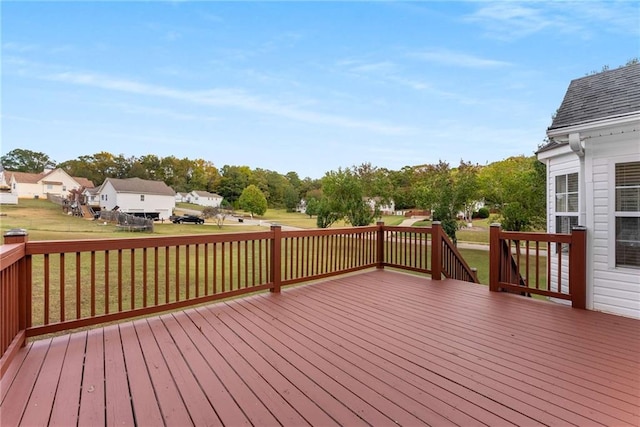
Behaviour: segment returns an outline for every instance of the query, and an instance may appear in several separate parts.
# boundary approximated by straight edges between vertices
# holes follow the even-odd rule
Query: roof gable
[[[635,113],[640,113],[640,64],[634,64],[572,80],[570,84],[560,107],[549,130],[598,121],[607,118],[620,117]]]
[[[75,181],[79,185],[86,188],[95,187],[92,181],[86,178],[80,177],[71,177],[62,169],[59,168],[51,171],[39,173],[32,173],[12,171],[4,171],[7,182],[11,182],[11,177],[13,177],[17,183],[30,184],[46,183],[55,184],[63,184],[58,178],[48,179],[46,178],[59,175],[65,175]]]
[[[6,174],[12,176],[8,180],[9,182],[12,178],[16,183],[33,184],[37,184],[44,175],[43,173],[36,174],[34,173],[21,172],[5,171]]]
[[[191,193],[200,197],[207,197],[216,198],[220,198],[223,197],[217,194],[208,192],[209,191],[203,191],[195,190]]]

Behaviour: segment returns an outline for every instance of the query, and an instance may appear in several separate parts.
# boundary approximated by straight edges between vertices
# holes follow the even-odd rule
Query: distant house
[[[307,203],[308,202],[304,199],[301,199],[297,205],[295,209],[296,212],[301,213],[306,213]]]
[[[395,215],[395,204],[393,200],[389,200],[387,203],[383,202],[382,198],[378,197],[364,197],[363,199],[370,207],[372,211],[377,207],[379,210],[381,215]]]
[[[194,190],[186,195],[186,202],[204,206],[214,207],[218,207],[222,204],[223,197],[217,194],[204,191],[198,191]]]
[[[538,159],[547,165],[547,228],[549,232],[568,233],[572,226],[581,225],[587,228],[587,308],[633,317],[640,318],[640,64],[635,64],[576,79],[571,82],[547,134],[551,142],[537,152]],[[553,270],[558,258],[553,249],[549,258]]]
[[[157,181],[145,180],[138,178],[119,179],[113,178],[107,178],[98,189],[101,210],[110,210],[117,209],[123,212],[141,216],[147,216],[162,219],[169,219],[175,207],[175,192],[162,181]]]
[[[39,174],[10,171],[3,171],[3,178],[9,186],[11,192],[19,198],[46,198],[48,194],[66,197],[73,190],[79,190],[82,188],[91,188],[95,186],[90,180],[80,177],[72,177],[63,170],[58,168],[54,170],[46,170]]]
[[[5,205],[11,204],[13,205],[18,204],[18,199],[17,195],[11,192],[10,184],[6,181],[3,167],[0,164],[0,204],[7,204]]]
[[[177,203],[187,202],[187,194],[189,193],[180,192],[176,192],[175,197],[176,204]]]
[[[86,188],[83,192],[84,202],[88,205],[92,207],[100,207],[100,197],[98,192],[98,188],[93,187],[95,188]]]

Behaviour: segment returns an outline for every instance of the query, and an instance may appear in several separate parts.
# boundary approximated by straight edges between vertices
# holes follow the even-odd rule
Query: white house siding
[[[223,198],[215,194],[211,193],[193,191],[187,194],[186,198],[189,203],[193,203],[201,206],[218,207],[221,205]]]
[[[33,174],[25,174],[18,180],[13,174],[10,182],[11,192],[15,194],[20,198],[46,198],[48,194],[57,195],[63,197],[67,197],[72,190],[82,187],[76,180],[61,169],[57,169],[44,176]],[[24,175],[29,175],[31,176],[28,180]]]
[[[100,189],[99,199],[99,203],[102,210],[112,210],[115,206],[119,206],[117,202],[118,196],[117,192],[112,185],[108,181]]]
[[[556,216],[555,205],[555,176],[564,175],[579,172],[579,160],[576,154],[567,149],[565,153],[555,158],[547,164],[547,203],[549,215],[547,217],[547,229],[549,233],[557,233],[555,220]],[[563,254],[560,261],[562,265],[561,273],[562,293],[569,293],[568,286],[568,256]],[[549,260],[551,267],[551,271],[554,272],[558,271],[558,259],[555,246],[551,248]],[[550,287],[554,291],[558,289],[558,275],[553,273],[549,279]],[[567,302],[564,300],[558,300],[558,302]],[[562,215],[566,213],[559,213]],[[579,176],[579,182],[581,181]]]
[[[67,196],[71,190],[78,190],[80,186],[78,182],[61,169],[56,169],[42,179],[45,193],[49,193],[59,195],[63,197]],[[49,188],[48,182],[60,183],[62,184],[54,184]]]
[[[11,189],[12,193],[17,194],[19,198],[26,198],[30,199],[37,198],[46,198],[46,193],[43,184],[39,183],[34,184],[28,183],[18,183],[14,181],[11,185]]]
[[[640,318],[640,269],[615,267],[615,223],[614,219],[615,199],[615,164],[640,160],[640,145],[637,132],[633,132],[629,129],[620,129],[613,136],[609,132],[601,134],[588,135],[586,165],[592,179],[593,209],[589,216],[593,232],[589,244],[588,250],[591,254],[592,275],[591,279],[593,288],[592,309],[631,317]]]
[[[117,198],[117,202],[120,207],[120,211],[127,213],[158,213],[160,219],[169,219],[170,216],[175,205],[175,198],[172,196],[166,196],[150,194],[144,194],[144,201],[140,200],[141,193],[118,193]]]
[[[6,192],[0,192],[0,204],[9,205],[17,205],[18,203],[18,199],[17,195],[12,193]]]

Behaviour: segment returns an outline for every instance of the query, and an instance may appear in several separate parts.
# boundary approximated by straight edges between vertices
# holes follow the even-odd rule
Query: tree
[[[359,166],[354,166],[352,169],[355,175],[357,176],[361,186],[363,196],[372,198],[377,197],[381,199],[384,203],[388,203],[391,198],[393,190],[390,171],[384,168],[378,168],[368,163],[364,163]]]
[[[478,175],[479,167],[468,162],[461,161],[461,162],[458,168],[453,170],[453,177],[454,181],[456,202],[461,205],[465,221],[471,222],[474,209],[479,198],[479,192]]]
[[[250,185],[244,189],[238,201],[239,206],[244,210],[250,212],[252,218],[254,214],[261,216],[266,212],[268,206],[266,198],[259,188],[254,185]]]
[[[211,162],[200,158],[195,160],[190,161],[189,175],[186,183],[187,185],[186,191],[198,190],[212,191],[219,179],[219,174],[218,170]]]
[[[406,209],[415,207],[416,205],[414,190],[415,170],[413,167],[405,166],[399,171],[389,171],[390,188],[392,189],[390,197],[394,201],[396,209]]]
[[[221,170],[221,175],[217,189],[217,193],[224,197],[227,201],[233,205],[237,202],[244,189],[249,185],[249,179],[251,175],[251,170],[246,166],[236,166],[224,165]]]
[[[341,219],[340,214],[336,213],[333,209],[331,203],[327,197],[317,201],[316,212],[316,223],[318,228],[327,228],[340,219]]]
[[[308,198],[306,202],[306,207],[305,212],[310,218],[318,214],[320,206],[320,202],[319,199],[315,198]]]
[[[298,206],[300,202],[299,193],[291,184],[287,184],[284,193],[284,203],[285,207],[288,212],[294,212]]]
[[[478,176],[479,192],[489,206],[501,212],[501,220],[504,230],[521,231],[538,228],[543,228],[546,214],[546,167],[533,156],[514,156],[491,164],[482,168]]]
[[[335,220],[344,218],[347,222],[354,226],[362,226],[371,224],[375,218],[376,214],[363,199],[363,192],[361,183],[356,174],[348,169],[343,169],[339,168],[338,171],[331,171],[325,174],[322,180],[324,198],[321,201],[321,205],[325,210],[321,210],[323,214],[327,214],[329,219],[337,218]]]
[[[224,221],[227,215],[227,211],[220,207],[216,207],[208,206],[203,209],[202,214],[203,218],[214,218],[216,224],[219,228],[223,228]]]
[[[49,156],[44,153],[23,149],[15,149],[0,157],[0,162],[6,170],[30,173],[40,173],[44,171],[44,169],[56,167],[56,162],[50,159]]]
[[[452,170],[446,162],[441,161],[436,165],[424,165],[419,172],[419,180],[417,184],[417,200],[420,207],[432,210],[433,219],[441,222],[443,228],[452,241],[456,244],[457,219],[458,213],[467,209],[473,202],[477,201],[477,166],[461,161],[459,167]]]

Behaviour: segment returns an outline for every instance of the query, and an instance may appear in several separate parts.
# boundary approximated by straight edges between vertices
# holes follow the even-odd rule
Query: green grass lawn
[[[0,229],[3,235],[10,229],[22,228],[27,230],[30,241],[108,238],[131,238],[155,236],[185,235],[266,230],[264,226],[239,225],[234,218],[228,218],[221,229],[211,223],[202,226],[190,224],[155,223],[153,233],[120,231],[112,224],[71,216],[64,214],[60,206],[45,200],[21,199],[19,205],[0,205]],[[265,221],[307,229],[316,228],[316,219],[302,213],[288,212],[283,209],[269,209],[264,216],[255,218]],[[460,250],[470,266],[478,268],[479,279],[483,283],[488,284],[488,251]],[[459,241],[488,243],[488,224],[486,219],[474,223],[474,231],[459,231]],[[382,221],[387,225],[399,225],[405,218],[401,216],[383,216]],[[349,225],[340,221],[333,227],[343,227]],[[190,208],[195,205],[181,203],[180,206]],[[417,224],[430,225],[430,222],[421,222]]]
[[[470,267],[478,269],[477,270],[479,282],[487,286],[489,283],[489,250],[459,249],[460,253]]]
[[[265,230],[265,227],[240,225],[232,218],[227,219],[221,229],[212,223],[201,226],[190,224],[154,223],[154,233],[140,232],[131,233],[117,230],[115,225],[67,215],[63,213],[61,207],[45,200],[21,199],[19,205],[0,205],[0,229],[4,235],[9,229],[22,228],[27,230],[30,240],[59,240],[105,238],[123,238],[146,237],[152,235],[178,235]],[[288,212],[283,209],[269,209],[264,216],[255,219],[308,229],[316,228],[316,219],[302,213]],[[488,251],[462,249],[461,253],[470,266],[478,268],[479,279],[483,283],[488,284]],[[474,221],[474,230],[459,230],[459,241],[488,243],[488,231],[489,225],[487,220]],[[405,218],[401,216],[385,216],[381,219],[387,225],[399,225]],[[333,225],[337,227],[348,226],[344,221]],[[180,203],[181,208],[186,206],[190,209],[195,205]],[[430,225],[430,222],[420,222],[416,224]]]

